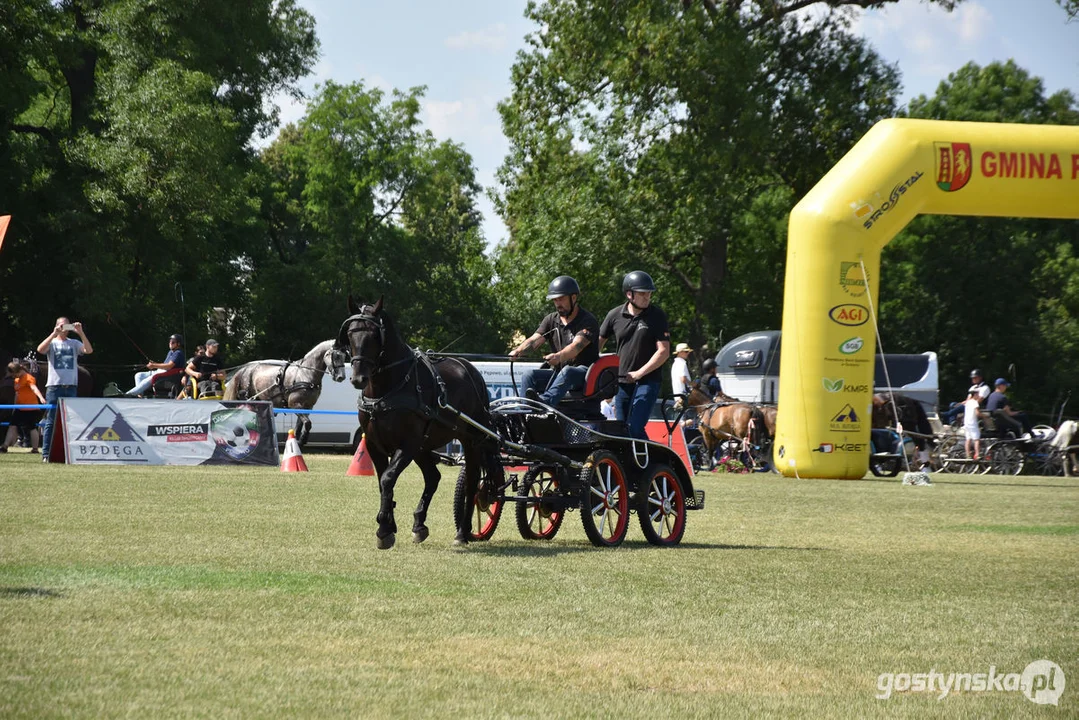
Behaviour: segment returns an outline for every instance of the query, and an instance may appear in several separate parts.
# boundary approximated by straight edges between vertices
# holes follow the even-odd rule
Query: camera
[[[76,329],[74,324],[70,323],[67,323],[62,326],[62,329],[66,332],[74,332]]]

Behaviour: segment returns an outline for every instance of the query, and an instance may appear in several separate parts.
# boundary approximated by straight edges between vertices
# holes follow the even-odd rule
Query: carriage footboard
[[[695,490],[694,492],[686,497],[686,502],[685,506],[687,511],[704,509],[705,505],[705,490]]]

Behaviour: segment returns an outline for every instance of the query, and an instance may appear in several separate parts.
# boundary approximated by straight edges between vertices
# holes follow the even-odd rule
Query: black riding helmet
[[[716,368],[716,362],[710,358],[703,361],[702,366],[702,372],[707,373]]]
[[[573,295],[580,295],[581,293],[578,283],[572,276],[557,276],[549,285],[547,292],[546,299],[551,300],[557,297]]]
[[[656,292],[656,288],[651,276],[643,271],[636,270],[629,273],[624,276],[622,287],[623,293],[632,291],[637,292]]]
[[[976,378],[984,377],[980,369],[976,368],[972,370],[970,375],[971,379]]]
[[[170,342],[171,341],[175,340],[178,344],[183,345],[183,339],[182,335],[178,334],[174,334],[169,337]]]

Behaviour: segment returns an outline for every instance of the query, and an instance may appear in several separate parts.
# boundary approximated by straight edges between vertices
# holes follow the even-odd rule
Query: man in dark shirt
[[[997,378],[995,382],[995,391],[990,394],[986,402],[986,410],[1003,429],[1012,429],[1017,437],[1022,432],[1032,436],[1032,426],[1025,412],[1012,410],[1009,400],[1005,394],[1010,384],[1005,378]]]
[[[172,334],[169,339],[169,350],[163,362],[157,363],[150,361],[146,364],[147,372],[136,373],[136,385],[125,395],[132,396],[140,396],[147,392],[152,387],[154,375],[171,370],[180,368],[185,365],[185,356],[182,347],[183,340],[180,334]]]
[[[188,364],[185,373],[198,383],[198,394],[220,395],[223,386],[225,375],[225,364],[223,355],[219,351],[219,343],[213,339],[208,339],[205,344],[206,348],[206,354],[193,357]]]
[[[615,399],[617,418],[626,423],[631,437],[647,439],[645,428],[659,391],[663,365],[670,354],[669,328],[666,315],[659,307],[651,304],[651,297],[656,288],[650,276],[642,271],[634,271],[624,276],[622,288],[628,302],[611,309],[600,326],[597,351],[601,351],[608,337],[616,337],[619,360],[619,389]]]
[[[555,351],[544,356],[544,360],[550,365],[550,369],[536,369],[525,372],[522,377],[522,388],[526,397],[539,400],[549,405],[557,405],[568,391],[583,388],[588,368],[599,356],[596,341],[599,334],[599,324],[594,315],[577,304],[581,289],[575,279],[569,276],[559,276],[550,283],[546,297],[553,302],[556,311],[546,315],[535,333],[510,352],[510,356],[515,358],[531,349],[542,346],[546,340]],[[542,392],[537,392],[536,387],[545,388]]]

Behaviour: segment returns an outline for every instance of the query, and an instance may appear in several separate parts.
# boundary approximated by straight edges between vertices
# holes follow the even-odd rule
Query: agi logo
[[[954,192],[963,188],[970,181],[972,170],[972,151],[969,143],[936,142],[934,146],[936,151],[936,183],[940,189],[946,192]]]
[[[842,304],[831,308],[828,314],[830,319],[838,324],[846,326],[859,326],[865,324],[869,318],[869,311],[865,306],[858,304]]]

